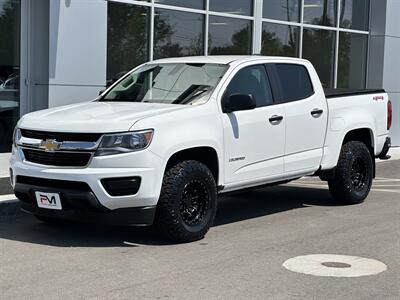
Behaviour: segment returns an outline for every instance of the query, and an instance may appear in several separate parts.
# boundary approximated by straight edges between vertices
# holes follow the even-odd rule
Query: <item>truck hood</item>
[[[34,130],[60,132],[83,132],[98,133],[119,132],[128,131],[138,120],[148,117],[186,108],[188,106],[182,105],[145,103],[103,102],[87,102],[78,104],[43,110],[28,114],[20,120],[19,127]]]

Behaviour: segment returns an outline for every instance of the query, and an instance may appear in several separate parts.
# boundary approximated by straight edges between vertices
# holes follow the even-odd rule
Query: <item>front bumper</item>
[[[21,206],[22,211],[37,216],[43,216],[51,218],[60,219],[78,222],[93,223],[115,225],[149,226],[153,224],[156,210],[156,206],[150,207],[144,207],[124,208],[106,212],[102,212],[90,211],[78,209],[57,211],[38,208],[36,205],[26,203],[22,203]]]
[[[21,202],[22,210],[30,214],[74,221],[81,221],[95,223],[101,223],[117,225],[139,225],[143,226],[152,225],[155,216],[156,206],[125,208],[111,210],[103,206],[98,200],[96,196],[91,189],[86,183],[69,181],[53,180],[47,180],[40,178],[17,176],[14,191],[17,197]],[[38,207],[35,194],[37,191],[49,193],[59,193],[62,210],[51,210]]]
[[[31,163],[24,160],[23,154],[18,149],[13,149],[13,153],[10,160],[10,167],[13,178],[12,179],[14,189],[18,198],[28,199],[33,197],[32,191],[37,190],[44,192],[55,192],[60,194],[66,203],[66,207],[72,203],[71,210],[84,210],[87,203],[98,210],[102,208],[111,214],[115,211],[123,209],[136,209],[141,210],[156,206],[159,198],[164,170],[164,164],[160,157],[148,150],[118,155],[114,155],[101,157],[94,157],[91,161],[89,166],[85,168],[69,168],[53,167]],[[104,179],[124,178],[125,177],[131,177],[140,178],[140,186],[136,194],[132,195],[118,196],[113,196],[108,193],[104,186]],[[89,188],[85,191],[80,188],[70,188],[54,187],[45,183],[49,180],[84,183]],[[18,183],[18,177],[23,176],[36,179],[34,184]],[[29,206],[29,201],[23,201],[23,209],[33,213],[41,212]],[[56,214],[54,211],[49,213]]]

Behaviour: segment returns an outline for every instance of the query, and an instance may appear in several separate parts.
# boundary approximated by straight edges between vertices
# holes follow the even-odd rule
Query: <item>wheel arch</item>
[[[342,146],[346,143],[350,141],[356,141],[363,142],[368,148],[373,158],[374,156],[374,152],[375,144],[373,131],[371,128],[365,127],[363,128],[358,128],[350,130],[346,133],[344,137],[342,142]]]
[[[217,151],[213,147],[209,146],[195,146],[197,147],[192,147],[184,149],[177,151],[170,156],[167,162],[165,168],[165,172],[171,167],[180,162],[186,160],[195,160],[200,162],[207,166],[210,170],[214,178],[216,183],[218,184],[220,179],[220,174],[219,157]]]
[[[316,174],[318,174],[322,180],[326,180],[334,175],[336,167],[338,163],[342,147],[348,142],[352,141],[356,141],[364,143],[367,147],[371,155],[373,162],[373,173],[375,178],[375,143],[374,134],[373,130],[369,127],[361,127],[357,128],[352,128],[347,131],[344,135],[338,142],[341,142],[339,147],[332,153],[330,155],[331,162],[329,167],[322,167],[318,170]]]

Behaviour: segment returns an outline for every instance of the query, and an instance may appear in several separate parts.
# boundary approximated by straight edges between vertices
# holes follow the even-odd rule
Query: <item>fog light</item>
[[[140,187],[141,179],[140,177],[127,177],[125,178],[116,178],[102,179],[101,182],[103,186],[109,195],[114,196],[124,196],[133,195],[137,193]]]

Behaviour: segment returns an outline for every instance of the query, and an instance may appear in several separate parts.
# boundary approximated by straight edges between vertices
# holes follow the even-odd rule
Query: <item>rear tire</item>
[[[373,162],[370,151],[364,143],[356,141],[350,141],[343,145],[336,170],[333,178],[328,180],[329,189],[334,199],[339,202],[345,204],[355,204],[362,203],[368,195],[372,186],[373,174]]]
[[[168,239],[175,242],[182,243],[190,242],[202,239],[208,231],[215,218],[217,207],[217,190],[215,180],[210,170],[203,164],[197,161],[190,160],[179,163],[167,170],[164,176],[160,198],[158,203],[155,223],[162,234]]]

